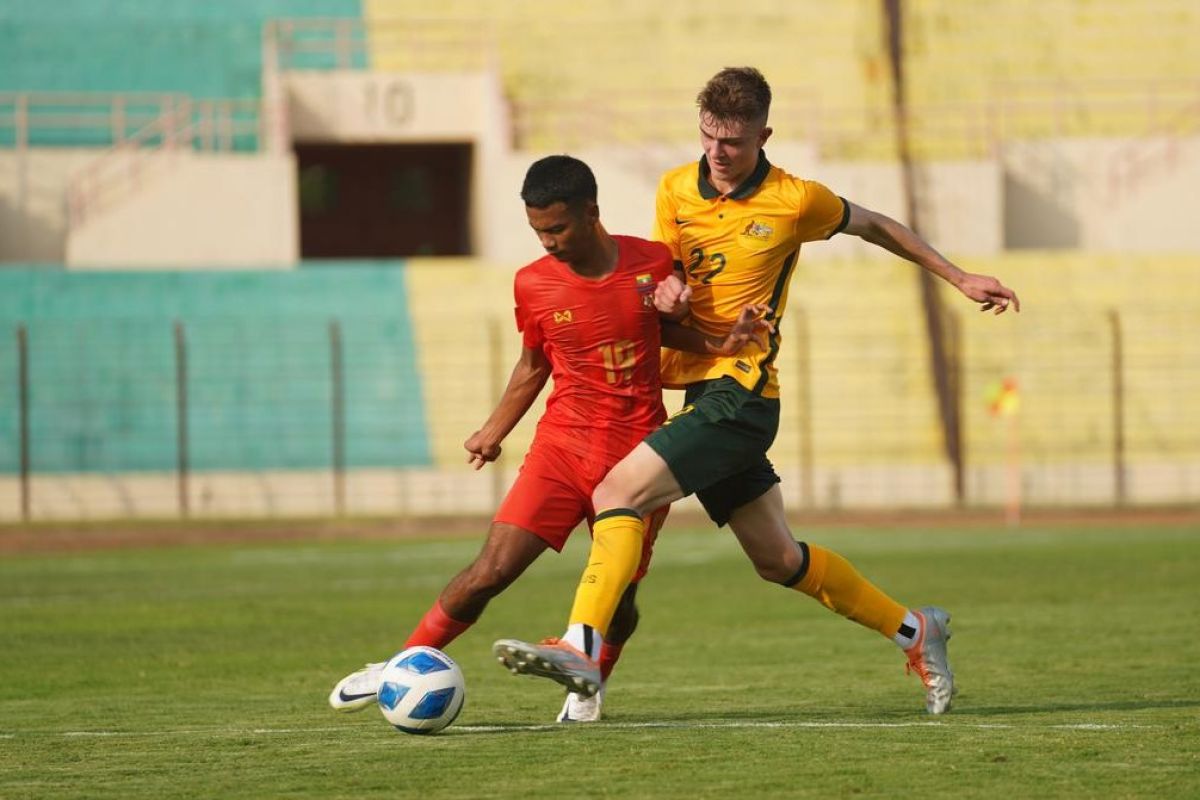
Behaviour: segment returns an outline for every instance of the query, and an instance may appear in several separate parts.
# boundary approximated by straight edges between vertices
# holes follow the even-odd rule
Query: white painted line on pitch
[[[757,728],[774,729],[899,729],[928,727],[953,729],[962,728],[985,730],[1005,730],[1019,728],[1031,728],[1098,731],[1114,730],[1153,729],[1164,727],[1157,725],[1120,724],[1063,724],[1024,726],[996,723],[972,723],[929,721],[917,722],[819,722],[789,721],[767,722],[714,720],[710,722],[658,722],[602,723],[595,729],[753,729]],[[447,732],[482,733],[552,730],[579,726],[558,723],[521,726],[455,726]]]
[[[1159,728],[1164,726],[1158,726],[1131,724],[1112,724],[1090,723],[1080,723],[1076,724],[1057,724],[1046,726],[1053,729],[1076,730],[1104,730],[1123,729],[1127,728],[1132,729],[1138,729]]]
[[[261,735],[313,733],[345,731],[345,726],[328,726],[324,727],[275,729],[271,728],[239,729],[185,729],[154,731],[67,731],[63,732],[41,731],[31,732],[31,734],[82,738],[93,737],[99,738],[110,737],[147,737],[177,735]],[[0,734],[0,737],[14,738],[15,734]]]
[[[738,721],[688,722],[665,722],[615,723],[603,723],[594,729],[741,729],[764,728],[772,729],[787,728],[891,728],[938,727],[943,724],[938,722],[886,723],[824,722],[760,722]],[[540,731],[579,727],[579,725],[565,725],[558,723],[521,726],[457,726],[449,730],[467,733],[484,733],[518,731]],[[1008,726],[988,726],[992,727],[1010,727]]]
[[[714,721],[604,722],[594,725],[557,723],[525,725],[462,725],[449,728],[447,734],[477,734],[563,730],[582,727],[598,730],[635,730],[658,729],[692,730],[715,729],[895,729],[928,728],[991,730],[1033,729],[1099,732],[1161,729],[1166,726],[1128,723],[1066,723],[1042,725],[1020,725],[1000,723],[979,723],[931,721],[896,722],[749,721],[735,720],[712,720]],[[196,729],[143,731],[31,731],[20,733],[0,733],[0,739],[13,739],[26,736],[53,736],[69,738],[130,738],[135,737],[285,735],[345,732],[353,729],[343,725],[301,728]]]

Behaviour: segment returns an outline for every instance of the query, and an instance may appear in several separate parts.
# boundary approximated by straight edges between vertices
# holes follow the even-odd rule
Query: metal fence
[[[0,348],[0,443],[1,518],[16,519],[89,517],[488,513],[515,475],[541,406],[510,436],[502,462],[481,475],[468,470],[460,443],[487,418],[520,347],[508,322],[446,328],[410,356],[385,336],[386,318],[287,317],[245,320],[81,320],[15,325]],[[785,501],[794,509],[1161,505],[1200,502],[1200,343],[1195,312],[1184,309],[1078,309],[1006,325],[960,313],[953,318],[954,381],[963,443],[961,466],[948,457],[919,315],[794,305],[780,327],[785,342],[778,362],[783,390],[782,424],[771,457],[784,480]],[[668,411],[679,397],[668,392]]]

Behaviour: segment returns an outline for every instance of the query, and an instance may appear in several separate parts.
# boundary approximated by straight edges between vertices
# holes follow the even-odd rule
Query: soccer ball
[[[438,732],[451,724],[461,711],[465,697],[465,683],[463,673],[456,663],[444,653],[432,647],[416,646],[405,650],[392,657],[384,668],[378,695],[378,705],[385,719],[399,731],[415,734],[429,734]]]

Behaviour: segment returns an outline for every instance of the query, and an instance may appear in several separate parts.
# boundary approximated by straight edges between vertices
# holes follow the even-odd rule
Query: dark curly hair
[[[545,208],[557,202],[562,202],[572,209],[578,209],[589,201],[596,202],[598,193],[596,180],[590,168],[581,160],[565,155],[555,155],[540,159],[532,164],[527,171],[521,191],[521,196],[526,205],[533,208]]]

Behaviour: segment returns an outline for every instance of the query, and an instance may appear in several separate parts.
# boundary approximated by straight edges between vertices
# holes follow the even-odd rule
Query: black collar
[[[765,179],[769,172],[771,165],[766,156],[765,151],[760,149],[756,166],[751,175],[732,192],[727,196],[731,199],[738,200],[744,199],[754,192]],[[709,200],[719,197],[721,193],[707,180],[710,172],[706,156],[702,156],[699,163],[698,190],[702,198]]]

